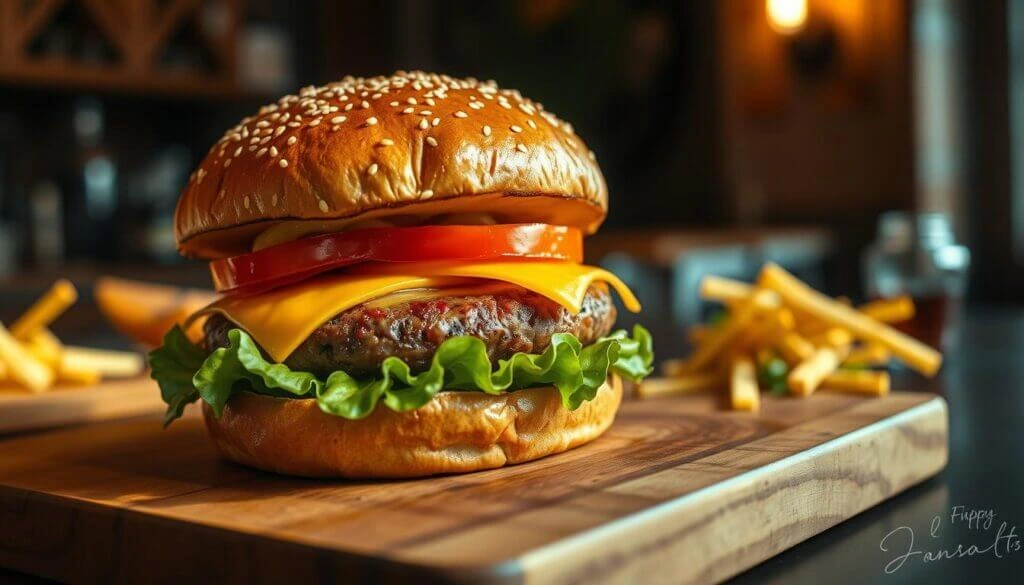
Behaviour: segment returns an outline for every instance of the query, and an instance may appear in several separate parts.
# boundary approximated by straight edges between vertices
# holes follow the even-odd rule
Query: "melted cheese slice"
[[[314,330],[334,316],[357,305],[401,291],[416,289],[457,289],[464,291],[475,285],[487,286],[489,281],[505,282],[536,292],[558,303],[575,313],[580,311],[588,287],[595,281],[607,282],[618,292],[628,310],[638,313],[640,306],[634,295],[618,277],[603,269],[566,262],[534,261],[515,262],[382,264],[368,265],[343,273],[317,278],[259,295],[225,297],[198,311],[189,320],[213,313],[219,313],[243,328],[278,362],[284,361]]]

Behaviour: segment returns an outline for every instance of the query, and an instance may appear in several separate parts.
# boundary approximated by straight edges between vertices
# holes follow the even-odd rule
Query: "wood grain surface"
[[[97,385],[88,387],[76,386],[58,387],[44,393],[34,394],[22,389],[10,388],[0,388],[0,435],[5,434],[77,423],[94,422],[160,412],[166,408],[154,383],[149,378],[139,377],[130,379],[105,381]]]
[[[315,481],[269,475],[217,460],[197,416],[189,416],[164,431],[157,416],[59,430],[0,442],[0,565],[37,575],[77,583],[168,582],[202,579],[220,583],[339,582],[711,583],[721,581],[939,472],[947,460],[947,416],[945,402],[935,395],[899,393],[880,399],[821,393],[808,400],[766,398],[760,414],[726,412],[717,398],[707,395],[625,402],[613,429],[591,445],[528,464],[467,475],[400,481]]]

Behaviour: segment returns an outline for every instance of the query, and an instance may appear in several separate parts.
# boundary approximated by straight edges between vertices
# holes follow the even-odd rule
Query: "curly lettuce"
[[[336,371],[323,380],[308,372],[294,371],[284,364],[268,362],[250,336],[238,328],[228,332],[229,346],[208,353],[190,341],[178,326],[166,333],[163,346],[149,353],[152,376],[158,383],[167,406],[165,425],[180,417],[186,405],[199,400],[206,402],[219,417],[231,396],[238,392],[314,400],[323,412],[348,419],[359,419],[368,415],[381,403],[395,411],[404,412],[424,406],[441,390],[476,391],[494,394],[540,385],[552,385],[559,389],[564,407],[574,410],[584,402],[592,399],[611,371],[631,380],[640,380],[651,372],[653,345],[649,332],[638,324],[630,337],[625,330],[617,331],[585,347],[571,334],[559,333],[552,336],[550,346],[541,354],[518,353],[493,365],[488,357],[484,342],[474,336],[451,337],[438,347],[427,370],[415,375],[401,358],[391,357],[384,360],[377,375],[367,379],[356,379],[342,371]]]

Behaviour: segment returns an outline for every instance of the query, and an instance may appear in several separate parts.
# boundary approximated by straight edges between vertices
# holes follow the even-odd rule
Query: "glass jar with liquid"
[[[905,323],[895,324],[897,328],[931,346],[945,350],[953,349],[956,339],[960,308],[966,287],[970,258],[970,251],[956,241],[949,218],[946,214],[937,212],[912,213],[908,212],[889,212],[880,216],[876,240],[865,252],[863,260],[864,282],[869,298],[889,298],[908,294],[915,303],[915,316]]]

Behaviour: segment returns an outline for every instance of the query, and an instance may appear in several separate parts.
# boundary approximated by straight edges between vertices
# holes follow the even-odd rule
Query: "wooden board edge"
[[[804,451],[653,508],[523,555],[518,560],[519,580],[528,584],[595,583],[719,583],[939,473],[948,463],[948,406],[941,396],[934,398]],[[804,432],[799,425],[753,442],[744,448],[756,449],[756,444]],[[758,540],[743,529],[756,523],[772,537]],[[831,416],[847,416],[855,408]],[[828,417],[813,422],[827,424]]]

